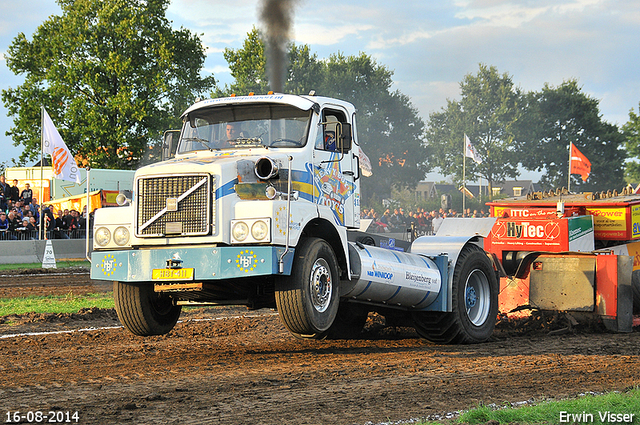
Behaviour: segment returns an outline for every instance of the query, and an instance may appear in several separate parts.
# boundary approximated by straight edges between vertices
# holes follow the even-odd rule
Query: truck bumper
[[[176,281],[185,280],[204,281],[279,274],[290,275],[294,249],[290,247],[283,259],[284,273],[279,273],[279,266],[278,262],[285,248],[270,246],[249,246],[227,247],[203,246],[201,247],[174,247],[134,250],[106,251],[94,251],[91,255],[91,279],[127,282],[146,282],[168,280]],[[154,276],[153,269],[167,269],[167,260],[181,260],[180,266],[185,273],[176,272],[172,278],[167,279],[166,274],[158,273]]]

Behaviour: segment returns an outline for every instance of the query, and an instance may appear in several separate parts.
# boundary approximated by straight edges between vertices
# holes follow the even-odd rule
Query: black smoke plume
[[[288,62],[287,53],[287,46],[289,42],[293,23],[294,9],[297,0],[262,0],[260,12],[260,19],[265,28],[263,34],[266,50],[267,71],[270,84],[271,90],[275,92],[283,92]]]

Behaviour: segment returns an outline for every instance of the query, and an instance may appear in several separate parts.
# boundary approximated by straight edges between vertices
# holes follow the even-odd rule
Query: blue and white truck
[[[134,334],[144,336],[168,333],[178,321],[182,306],[243,305],[251,309],[275,308],[287,329],[298,338],[339,338],[357,336],[372,310],[384,315],[388,322],[413,325],[420,336],[439,343],[473,343],[486,341],[492,335],[497,315],[498,284],[496,267],[482,247],[482,237],[469,226],[463,236],[425,236],[404,244],[360,231],[361,149],[357,134],[356,111],[352,104],[328,97],[269,94],[200,100],[182,114],[183,126],[173,154],[171,137],[165,138],[167,160],[137,169],[131,196],[120,196],[121,207],[97,209],[95,216],[91,278],[114,281],[115,306],[121,323]]]

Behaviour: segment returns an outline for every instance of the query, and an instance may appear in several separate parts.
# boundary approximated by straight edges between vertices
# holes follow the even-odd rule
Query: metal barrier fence
[[[40,240],[40,232],[36,231],[22,230],[19,228],[13,231],[5,230],[0,230],[0,240],[4,241],[19,240]],[[86,229],[74,229],[72,230],[54,230],[45,232],[44,239],[85,239],[86,235]]]

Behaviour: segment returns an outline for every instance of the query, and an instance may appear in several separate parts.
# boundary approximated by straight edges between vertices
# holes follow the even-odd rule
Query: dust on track
[[[301,341],[290,336],[272,310],[249,311],[235,308],[208,308],[183,312],[182,320],[169,335],[139,338],[120,328],[58,334],[19,336],[0,339],[0,406],[6,411],[50,410],[79,411],[80,423],[92,424],[149,423],[158,424],[209,423],[246,424],[357,424],[407,419],[472,407],[480,403],[497,403],[572,397],[581,393],[627,389],[640,384],[640,332],[613,335],[586,329],[567,328],[560,335],[549,335],[551,321],[541,321],[526,332],[503,322],[489,343],[463,346],[434,345],[418,338],[411,329],[386,327],[380,317],[371,315],[361,339],[346,341]],[[0,335],[40,329],[61,330],[118,325],[113,310],[90,309],[72,316],[15,317],[0,326]]]

